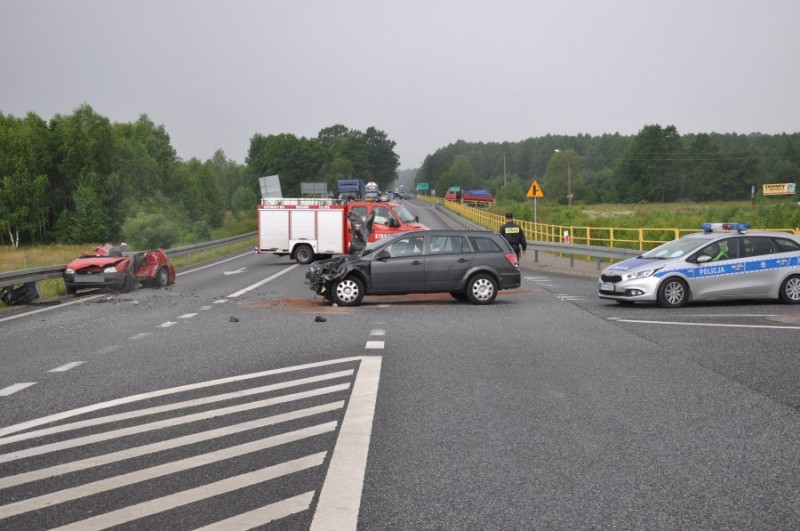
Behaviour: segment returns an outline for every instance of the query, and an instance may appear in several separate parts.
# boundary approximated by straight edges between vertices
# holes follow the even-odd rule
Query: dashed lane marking
[[[26,382],[24,383],[17,383],[7,387],[0,389],[0,396],[9,396],[13,394],[36,384],[36,382]]]
[[[376,340],[372,341],[367,341],[365,348],[368,349],[384,349],[385,342],[383,341],[379,341]]]
[[[70,370],[86,362],[80,361],[75,362],[71,362],[60,366],[51,370],[47,371],[52,373],[57,372],[65,372]]]
[[[232,294],[228,295],[228,298],[234,298],[238,297],[263,285],[300,266],[298,264],[294,264],[254,284],[236,292]]]
[[[197,313],[186,313],[188,314],[184,314],[178,317],[178,319],[189,319],[199,314]]]
[[[175,325],[179,323],[176,322],[168,321],[158,326],[161,328],[167,328]]]
[[[152,333],[148,332],[142,332],[128,338],[130,340],[140,340],[153,335]]]

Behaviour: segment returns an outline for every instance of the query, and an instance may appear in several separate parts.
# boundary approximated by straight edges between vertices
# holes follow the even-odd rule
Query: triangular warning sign
[[[529,189],[525,197],[532,198],[543,198],[544,194],[541,188],[536,180],[534,180]]]

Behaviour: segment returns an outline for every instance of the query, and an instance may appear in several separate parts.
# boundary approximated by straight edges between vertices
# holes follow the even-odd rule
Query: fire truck
[[[290,257],[300,264],[308,264],[317,259],[329,258],[335,254],[346,254],[350,250],[353,236],[351,220],[359,220],[363,225],[369,220],[371,226],[368,241],[372,242],[393,233],[428,229],[402,205],[394,202],[348,202],[337,199],[311,198],[264,198],[258,208],[258,241],[256,252]]]

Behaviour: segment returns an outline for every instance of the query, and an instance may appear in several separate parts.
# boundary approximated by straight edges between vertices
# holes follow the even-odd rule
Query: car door
[[[453,291],[461,288],[460,284],[472,264],[474,257],[473,251],[466,237],[462,235],[431,235],[429,239],[425,270],[425,283],[427,291]]]
[[[787,253],[786,248],[778,243],[774,238],[763,236],[744,237],[744,247],[747,282],[747,293],[754,297],[769,297],[774,295],[783,278],[785,268],[789,265],[791,257]]]
[[[694,265],[689,273],[692,296],[694,300],[713,299],[733,299],[748,296],[743,290],[747,290],[747,280],[744,274],[744,261],[741,255],[742,237],[736,236],[720,240],[716,240],[699,251],[695,256],[707,255],[711,256],[712,260]],[[718,249],[712,253],[707,248],[718,245]]]
[[[370,267],[370,293],[412,292],[425,290],[425,268],[426,258],[423,254],[424,244],[424,237],[419,235],[411,235],[396,240],[382,250],[375,252]]]

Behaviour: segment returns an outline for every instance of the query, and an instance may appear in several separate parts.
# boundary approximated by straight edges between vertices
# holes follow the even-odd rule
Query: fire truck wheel
[[[361,302],[364,296],[364,286],[361,280],[353,276],[351,276],[337,282],[333,285],[331,290],[333,302],[342,307],[347,307],[358,306]]]
[[[295,259],[297,263],[302,264],[308,264],[312,262],[314,258],[313,250],[310,246],[306,245],[301,245],[295,248]]]

